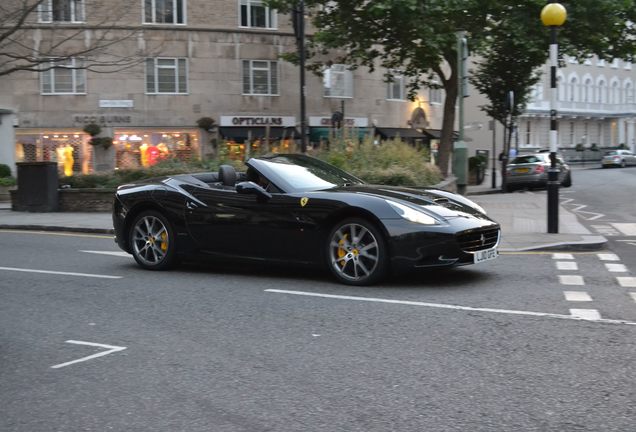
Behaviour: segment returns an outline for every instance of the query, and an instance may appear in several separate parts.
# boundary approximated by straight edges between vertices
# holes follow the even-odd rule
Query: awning
[[[383,139],[393,139],[399,137],[405,139],[426,139],[428,136],[415,129],[407,128],[382,128],[378,127],[376,130],[376,135],[379,135]]]
[[[327,127],[310,127],[309,140],[312,142],[318,142],[322,140],[328,141],[332,136],[341,137],[343,133],[348,137],[356,137],[361,140],[363,140],[367,134],[369,130],[368,128],[348,128],[344,131],[340,129],[335,129]]]
[[[267,129],[266,127],[220,127],[219,131],[222,137],[226,139],[231,139],[237,142],[243,142],[249,139],[266,139]],[[286,139],[293,139],[298,138],[301,136],[294,127],[269,127],[269,139],[273,140]]]
[[[423,129],[423,133],[427,135],[430,139],[441,139],[441,130],[437,129]],[[453,132],[453,140],[457,140],[459,136],[457,132]]]

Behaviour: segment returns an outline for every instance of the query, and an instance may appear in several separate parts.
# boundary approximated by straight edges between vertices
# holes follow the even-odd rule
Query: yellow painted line
[[[102,234],[96,234],[74,233],[67,233],[59,232],[43,231],[21,230],[0,230],[1,233],[15,233],[24,234],[45,235],[60,236],[75,237],[94,238],[107,239],[112,240],[114,235]]]

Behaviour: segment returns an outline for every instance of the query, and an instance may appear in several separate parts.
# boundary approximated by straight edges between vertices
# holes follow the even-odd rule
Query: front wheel
[[[565,187],[571,187],[572,185],[572,180],[571,175],[569,172],[564,179],[562,183],[562,186]]]
[[[140,266],[146,269],[153,270],[163,270],[168,268],[175,264],[176,256],[176,248],[175,235],[172,226],[166,217],[157,211],[151,210],[140,213],[135,219],[130,230],[130,243],[133,257]]]
[[[330,270],[339,281],[351,285],[368,285],[378,282],[386,273],[388,264],[386,243],[382,234],[372,223],[360,218],[351,218],[339,222],[331,231],[327,240],[327,262]]]

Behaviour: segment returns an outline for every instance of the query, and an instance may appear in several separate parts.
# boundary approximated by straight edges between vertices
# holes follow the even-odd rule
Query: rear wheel
[[[339,222],[331,231],[327,240],[327,263],[330,270],[339,281],[351,285],[368,285],[378,282],[386,273],[388,264],[386,243],[382,234],[372,223],[360,218],[351,218]]]
[[[174,265],[176,258],[176,250],[175,235],[172,226],[166,217],[157,211],[151,210],[140,213],[135,219],[132,225],[129,239],[133,256],[136,261],[141,267],[151,270],[164,270]]]

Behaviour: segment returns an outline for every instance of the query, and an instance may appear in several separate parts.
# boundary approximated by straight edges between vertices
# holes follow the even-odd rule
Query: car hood
[[[400,202],[405,202],[414,206],[420,207],[429,212],[446,219],[459,218],[457,217],[469,218],[473,217],[490,220],[486,215],[476,208],[471,205],[471,201],[459,195],[446,191],[435,189],[418,189],[381,185],[356,185],[341,187],[331,190],[338,192],[345,192],[363,194]]]

